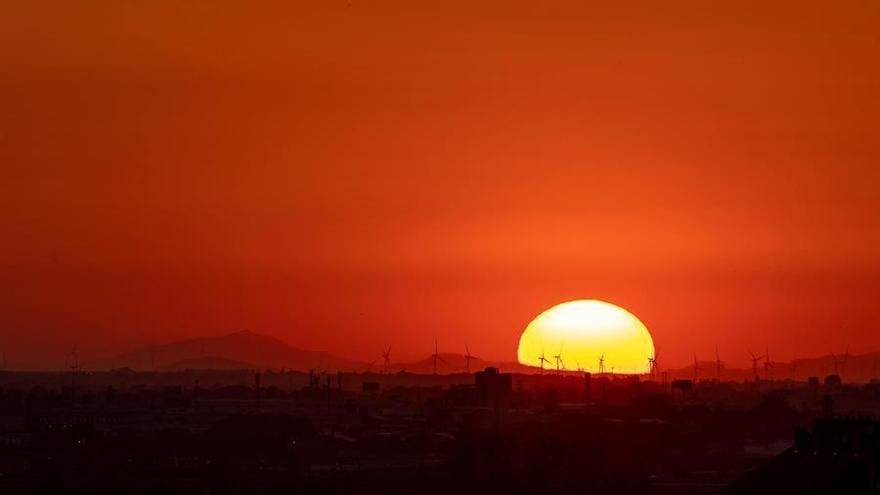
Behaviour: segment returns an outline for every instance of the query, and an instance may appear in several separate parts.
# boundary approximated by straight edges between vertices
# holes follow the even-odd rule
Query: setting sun
[[[602,371],[600,365],[606,372],[643,373],[649,371],[649,360],[654,354],[653,340],[645,325],[631,313],[615,305],[597,300],[577,300],[556,305],[537,316],[527,327],[521,336],[518,351],[519,363],[538,367],[542,365],[549,369],[581,369],[594,372]]]

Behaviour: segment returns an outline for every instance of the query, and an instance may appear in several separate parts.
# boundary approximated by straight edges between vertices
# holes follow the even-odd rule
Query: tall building
[[[506,407],[509,403],[512,390],[512,375],[509,373],[500,373],[498,369],[494,367],[489,367],[482,371],[475,373],[475,384],[478,400],[481,406],[502,408]]]

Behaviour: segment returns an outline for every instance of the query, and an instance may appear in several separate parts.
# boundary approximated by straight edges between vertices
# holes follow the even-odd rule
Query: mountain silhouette
[[[242,366],[248,368],[284,368],[302,371],[317,369],[328,371],[359,371],[367,368],[366,364],[337,357],[326,352],[298,349],[276,338],[245,330],[224,335],[183,340],[160,345],[142,347],[108,360],[96,363],[92,367],[97,369],[130,368],[136,370],[145,370],[173,368],[179,369],[181,365],[193,368],[203,368],[217,365],[223,368]]]
[[[439,353],[439,358],[437,364],[437,374],[450,374],[465,373],[468,367],[465,355],[456,353]],[[537,370],[514,362],[501,362],[484,360],[477,357],[472,357],[469,368],[471,373],[481,371],[487,367],[495,367],[507,372],[521,372],[530,373]],[[432,374],[434,370],[433,356],[429,356],[423,359],[410,362],[396,363],[392,362],[391,372],[403,371],[421,374]],[[373,370],[381,369],[381,362],[373,366]]]
[[[301,371],[313,369],[324,371],[382,371],[382,360],[369,364],[339,357],[326,352],[295,348],[276,338],[245,330],[224,335],[182,340],[160,345],[142,347],[109,359],[88,364],[88,368],[97,370],[127,368],[134,370],[230,369],[287,369]],[[772,368],[765,368],[763,361],[758,363],[757,375],[763,380],[771,376],[776,380],[795,379],[803,382],[809,376],[823,377],[836,371],[848,382],[865,382],[880,378],[880,353],[875,352],[860,355],[846,354],[796,359],[790,362],[774,361]],[[471,373],[493,366],[507,372],[538,373],[540,369],[513,362],[497,362],[474,357],[469,364]],[[464,373],[467,368],[465,355],[457,353],[441,353],[436,367],[438,375]],[[416,361],[391,363],[391,373],[403,372],[429,374],[435,372],[432,355]],[[723,381],[752,381],[755,376],[750,367],[731,368],[722,363],[721,376]],[[669,380],[695,378],[693,365],[660,369]],[[700,380],[717,378],[717,370],[714,361],[700,361],[698,376]],[[549,365],[544,373],[555,372]],[[567,368],[566,373],[576,372]]]
[[[868,382],[872,380],[880,379],[880,351],[858,355],[848,353],[807,358],[800,358],[789,361],[772,361],[772,367],[765,367],[763,359],[757,363],[757,373],[754,373],[751,367],[735,368],[721,367],[721,377],[723,381],[753,381],[756,375],[763,380],[769,379],[780,380],[792,379],[802,381],[810,377],[817,377],[821,380],[827,375],[837,373],[846,382]],[[667,379],[694,379],[694,366],[686,366],[660,370],[667,373]],[[699,361],[698,370],[698,379],[712,379],[718,377],[715,361]]]

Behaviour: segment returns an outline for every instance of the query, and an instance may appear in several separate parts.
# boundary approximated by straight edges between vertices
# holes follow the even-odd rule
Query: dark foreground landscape
[[[282,371],[218,371],[136,372],[128,369],[85,373],[0,372],[0,493],[163,493],[210,494],[237,493],[643,493],[666,494],[757,493],[876,493],[880,422],[870,419],[880,414],[880,385],[841,383],[837,374],[802,382],[757,380],[746,382],[640,380],[632,377],[576,373],[535,375],[503,373],[493,368],[474,374],[435,375],[360,373],[329,374]]]

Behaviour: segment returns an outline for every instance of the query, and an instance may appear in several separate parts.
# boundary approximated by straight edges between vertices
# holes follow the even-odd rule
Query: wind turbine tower
[[[470,361],[475,358],[470,352],[467,344],[465,344],[466,352],[464,358],[465,356],[466,366],[466,373],[470,375]]]
[[[758,362],[763,359],[764,359],[764,356],[756,356],[753,352],[749,350],[749,353],[751,357],[752,361],[752,363],[753,375],[756,381],[759,380],[759,377],[757,369]]]
[[[438,344],[436,338],[435,340],[435,347],[433,355],[432,353],[433,363],[433,374],[436,375],[437,373],[437,369],[438,361],[443,363],[443,359],[440,357],[438,349]]]
[[[659,371],[659,351],[655,348],[653,358],[649,358],[650,369],[650,373],[653,379],[655,379]]]
[[[540,364],[541,374],[543,374],[544,370],[544,362],[549,363],[549,359],[546,359],[544,351],[542,349],[542,352],[538,359]]]
[[[383,369],[386,374],[390,374],[391,368],[391,350],[392,346],[390,344],[382,354],[383,362]]]
[[[78,372],[80,368],[80,364],[79,359],[78,350],[75,345],[69,357],[69,360],[67,364],[71,371],[71,387],[72,395],[75,399],[76,391],[76,381]]]
[[[765,348],[765,359],[764,363],[765,373],[765,379],[772,382],[774,377],[773,376],[774,363],[770,360],[769,347]]]
[[[832,358],[832,363],[835,375],[839,375],[840,367],[840,366],[845,364],[846,360],[845,358],[841,359],[836,355],[832,352],[831,354]]]
[[[562,359],[562,348],[560,345],[560,349],[557,355],[553,356],[555,358],[556,364],[556,369],[558,375],[564,368],[564,363]]]

